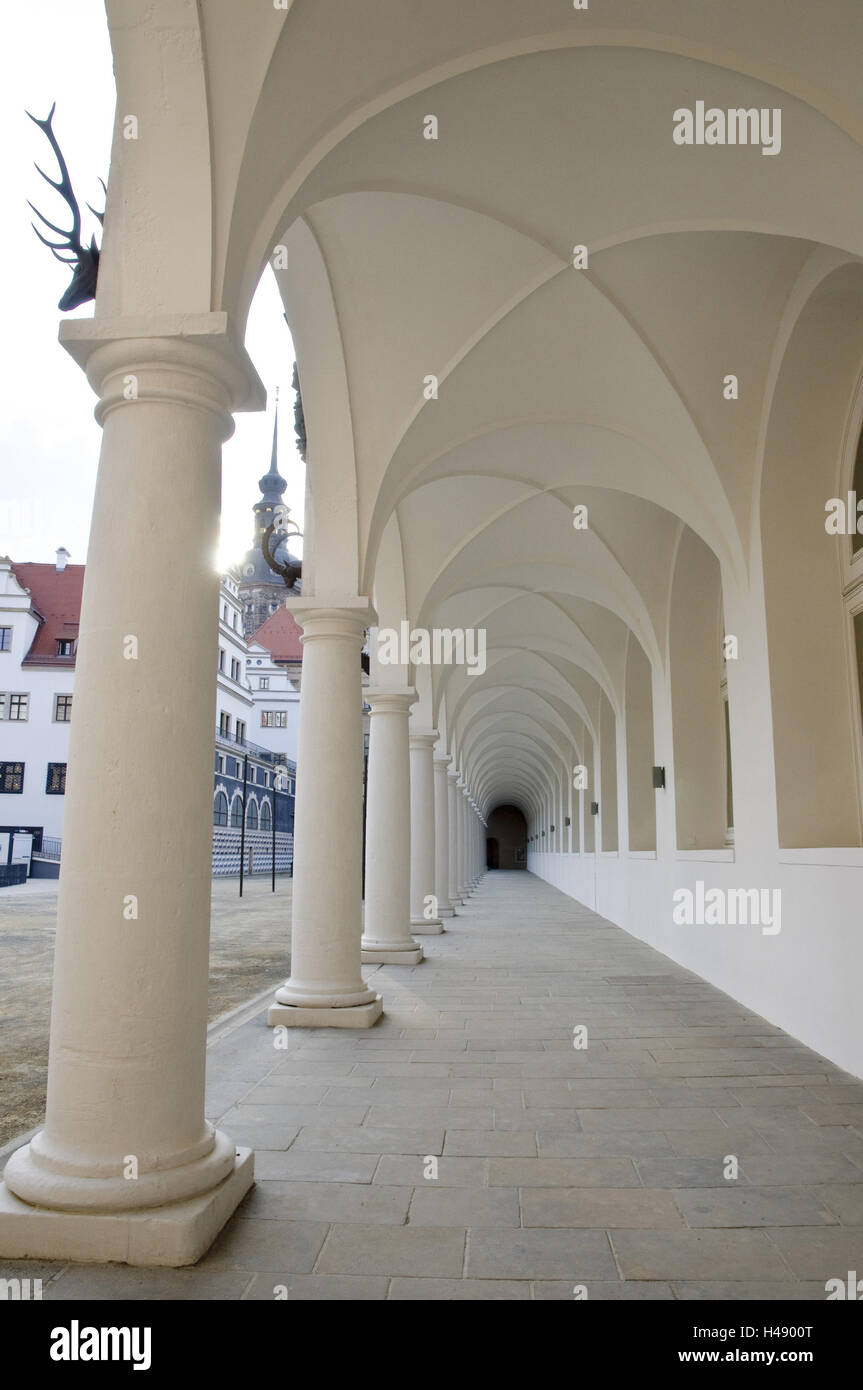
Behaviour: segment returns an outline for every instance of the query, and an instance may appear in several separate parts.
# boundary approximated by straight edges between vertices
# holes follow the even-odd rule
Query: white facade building
[[[67,564],[68,552],[60,547],[55,564],[16,564],[6,557],[0,558],[0,871],[14,856],[22,863],[34,854],[34,872],[42,872],[42,860],[54,861],[62,828],[70,722],[72,713],[79,614],[84,566]]]

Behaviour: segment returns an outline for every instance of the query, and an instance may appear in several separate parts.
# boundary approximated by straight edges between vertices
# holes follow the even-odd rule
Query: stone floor
[[[256,1148],[257,1185],[206,1257],[192,1270],[135,1270],[120,1266],[18,1266],[0,1271],[44,1278],[46,1299],[569,1299],[578,1285],[590,1299],[825,1299],[825,1281],[863,1268],[863,1085],[661,955],[526,873],[494,873],[441,937],[425,938],[427,960],[419,966],[366,968],[384,996],[386,1015],[370,1033],[298,1031],[277,1051],[261,1007],[216,1029],[211,1038],[208,1111],[235,1139]],[[573,1048],[573,1029],[586,1025],[588,1047]],[[739,1176],[728,1180],[729,1155],[739,1160]]]

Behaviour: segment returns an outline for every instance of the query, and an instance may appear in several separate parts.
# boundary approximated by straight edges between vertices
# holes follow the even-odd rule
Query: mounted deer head
[[[52,180],[39,166],[35,166],[46,182],[64,198],[72,213],[72,227],[67,232],[51,223],[32,203],[28,204],[45,225],[63,239],[55,243],[45,238],[34,223],[33,228],[39,238],[59,261],[75,267],[72,281],[58,303],[60,311],[68,311],[95,298],[100,253],[92,236],[89,247],[84,247],[80,241],[81,227],[81,213],[72,188],[67,167],[51,125],[56,105],[54,102],[46,120],[40,120],[26,113],[45,134],[56,157],[61,177],[59,181]],[[86,204],[102,225],[105,216]],[[100,180],[106,193],[105,184]]]

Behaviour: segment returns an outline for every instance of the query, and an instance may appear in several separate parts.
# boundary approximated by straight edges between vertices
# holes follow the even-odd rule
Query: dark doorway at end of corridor
[[[527,825],[523,813],[514,805],[503,805],[496,808],[488,818],[486,842],[486,868],[506,870],[526,869]]]

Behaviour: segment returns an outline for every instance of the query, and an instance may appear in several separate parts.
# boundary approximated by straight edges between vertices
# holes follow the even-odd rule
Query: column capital
[[[342,638],[363,641],[367,627],[376,622],[376,614],[368,599],[362,596],[341,598],[289,596],[285,605],[303,631],[301,639],[302,643],[321,638]]]
[[[433,758],[433,761],[435,768],[439,768],[444,770],[448,769],[451,761],[450,756],[441,756]]]
[[[233,433],[232,411],[261,411],[266,406],[266,392],[246,351],[224,312],[190,315],[106,317],[62,321],[59,341],[85,372],[99,400],[94,414],[101,425],[112,410],[146,401],[181,404],[215,413],[219,417],[224,440]]]
[[[457,770],[453,767],[451,767],[447,774],[448,779],[452,781],[453,784],[457,786],[460,776]]]
[[[406,689],[366,688],[363,692],[364,699],[370,706],[371,714],[386,713],[392,713],[409,715],[410,707],[418,698],[416,689]]]
[[[410,731],[410,745],[411,749],[426,748],[432,749],[440,736],[438,731],[420,731],[418,732]]]

